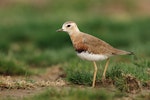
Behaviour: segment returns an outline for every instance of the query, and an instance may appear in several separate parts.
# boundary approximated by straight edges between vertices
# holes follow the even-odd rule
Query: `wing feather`
[[[110,45],[102,40],[101,40],[98,38],[88,34],[83,34],[83,41],[82,39],[83,44],[87,46],[88,47],[88,51],[91,52],[96,53],[94,54],[99,54],[112,55],[114,50],[115,53],[115,49]]]

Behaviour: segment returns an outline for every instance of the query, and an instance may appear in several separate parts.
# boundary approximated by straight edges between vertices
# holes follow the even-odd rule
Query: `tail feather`
[[[116,49],[114,53],[112,54],[117,55],[133,55],[133,60],[136,60],[134,61],[138,60],[137,56],[132,52],[130,52],[122,50]]]
[[[115,53],[112,54],[117,55],[133,55],[133,59],[135,60],[138,60],[137,56],[132,52],[125,51],[123,50],[119,50],[117,49]]]
[[[119,55],[135,55],[133,54],[135,53],[122,50],[118,50],[118,48],[115,52],[115,53],[112,54]]]
[[[129,52],[128,56],[129,55],[135,55],[134,52]]]

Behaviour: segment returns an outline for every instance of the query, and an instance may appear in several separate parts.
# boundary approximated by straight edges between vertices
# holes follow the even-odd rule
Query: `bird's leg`
[[[105,77],[106,74],[106,71],[108,67],[109,61],[109,57],[106,62],[105,66],[102,77],[102,80],[105,80],[106,79],[106,75]]]
[[[94,89],[96,80],[97,70],[97,66],[95,61],[93,61],[94,65],[94,73],[92,86]]]

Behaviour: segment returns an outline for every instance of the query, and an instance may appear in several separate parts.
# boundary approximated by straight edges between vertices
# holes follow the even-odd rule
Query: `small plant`
[[[24,99],[27,100],[31,100],[29,99],[35,100],[39,100],[43,99],[46,100],[53,99],[51,100],[55,99],[58,100],[56,99],[65,100],[78,100],[76,99],[81,100],[114,100],[112,99],[116,98],[114,94],[104,89],[96,89],[98,90],[93,89],[79,88],[81,89],[77,88],[79,89],[75,88],[57,88],[59,89],[53,88],[48,88],[46,91],[38,95],[36,95],[30,98]]]
[[[74,72],[70,70],[70,72],[66,75],[68,76],[67,79],[71,82],[75,84],[86,85],[91,85],[92,81],[92,74],[88,72],[84,71],[74,71]]]
[[[86,85],[91,85],[92,81],[92,79],[93,75],[91,70],[89,69],[91,69],[88,62],[84,62],[86,63],[82,62],[85,64],[83,64],[80,62],[79,62],[76,60],[71,60],[69,65],[66,67],[65,71],[67,75],[67,80],[75,84]],[[77,64],[76,61],[77,61],[78,62]]]
[[[24,65],[20,64],[18,64],[14,61],[13,60],[1,59],[0,57],[0,74],[5,75],[30,75],[31,73],[29,70],[25,69]]]

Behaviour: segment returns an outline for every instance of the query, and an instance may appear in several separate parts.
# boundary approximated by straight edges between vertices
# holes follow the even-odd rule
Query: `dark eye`
[[[67,25],[67,27],[70,27],[72,25]]]

